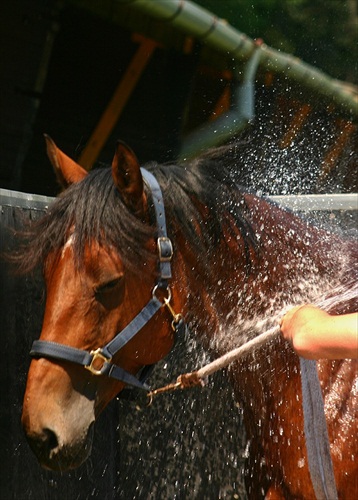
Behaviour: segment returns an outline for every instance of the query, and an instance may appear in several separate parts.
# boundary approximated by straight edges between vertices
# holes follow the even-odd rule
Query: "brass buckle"
[[[94,375],[100,375],[102,374],[102,370],[105,363],[111,361],[111,358],[108,358],[102,354],[102,352],[101,348],[97,348],[99,349],[93,350],[89,353],[92,355],[92,359],[90,364],[84,367],[88,370]],[[99,369],[98,366],[98,361],[99,359],[101,363]]]

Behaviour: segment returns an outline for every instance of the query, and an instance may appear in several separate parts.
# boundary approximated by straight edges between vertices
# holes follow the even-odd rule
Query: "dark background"
[[[69,156],[78,158],[138,46],[132,34],[157,35],[161,44],[156,50],[99,157],[99,162],[110,162],[118,138],[126,141],[136,152],[141,162],[152,160],[165,161],[175,159],[186,134],[210,118],[225,89],[232,90],[229,61],[221,55],[210,53],[194,41],[189,51],[183,50],[185,37],[166,27],[152,27],[147,19],[132,16],[114,20],[114,1],[93,2],[42,0],[2,1],[0,8],[0,188],[54,196],[59,190],[45,152],[43,133],[48,133]],[[207,388],[160,397],[150,408],[138,408],[138,402],[114,401],[98,422],[92,457],[78,471],[62,474],[46,472],[39,467],[24,438],[20,423],[21,408],[32,341],[38,337],[41,328],[44,303],[43,285],[40,276],[17,278],[3,258],[0,263],[1,360],[0,365],[0,436],[1,444],[0,499],[100,499],[197,498],[244,498],[242,479],[245,450],[245,440],[240,413],[224,374],[215,375]],[[257,72],[255,119],[238,139],[245,144],[235,150],[233,165],[245,185],[266,194],[357,192],[357,127],[353,117],[288,80],[285,76]],[[303,57],[302,22],[297,12],[305,12],[306,19],[310,19],[310,2],[294,2],[302,9],[292,13],[289,1],[281,2],[284,14],[290,11],[295,19],[296,29],[287,32],[283,14],[279,18],[278,1],[256,2],[254,11],[244,2],[215,2],[199,1],[208,8],[226,5],[226,12],[217,12],[252,37],[262,36],[267,43]],[[322,17],[313,12],[320,21],[321,37],[314,21],[305,49],[308,61],[351,83],[355,83],[356,67],[345,58],[347,70],[332,63],[339,58],[327,41],[333,35],[324,31]],[[183,339],[166,361],[159,364],[151,380],[153,387],[161,386],[201,364],[204,353],[189,339]],[[9,203],[0,195],[0,252],[9,251],[14,243],[12,229],[21,227],[24,220],[41,216],[43,210],[15,201]],[[349,33],[339,21],[345,36],[339,42],[351,57]],[[300,114],[307,104],[310,110],[302,126],[297,125]],[[330,2],[326,15],[333,20],[337,2]],[[102,15],[83,7],[84,3],[103,8]],[[271,37],[280,30],[277,46]],[[335,223],[330,213],[326,222]],[[325,8],[320,0],[315,6]],[[340,2],[344,7],[343,11],[350,2]]]
[[[0,8],[0,188],[54,196],[59,191],[45,152],[43,134],[48,133],[70,157],[79,158],[115,89],[123,77],[138,47],[138,35],[154,39],[158,45],[98,158],[98,162],[110,163],[117,138],[126,141],[135,151],[141,162],[175,160],[186,137],[192,130],[210,121],[226,91],[231,100],[235,84],[233,74],[242,75],[245,61],[234,63],[229,55],[219,53],[173,28],[169,22],[156,22],[130,6],[111,0],[85,2],[80,0],[17,0],[2,2]],[[348,110],[336,106],[334,100],[312,91],[309,87],[296,85],[284,74],[276,74],[258,69],[255,83],[255,119],[244,132],[245,137],[254,135],[256,141],[252,150],[260,156],[265,146],[270,155],[273,145],[281,151],[272,177],[282,177],[282,165],[291,176],[312,177],[311,166],[317,175],[329,164],[329,170],[324,183],[310,182],[310,192],[353,192],[357,190],[357,171],[354,167],[358,145],[357,117]],[[254,4],[245,0],[231,0],[224,2],[201,0],[200,4],[226,19],[242,32],[253,38],[261,38],[272,47],[290,53],[342,80],[355,93],[357,78],[356,39],[358,30],[353,29],[358,19],[350,1],[318,2],[314,0],[261,0]],[[240,167],[247,173],[253,171],[258,177],[251,182],[259,184],[261,167],[250,151],[251,162],[241,158]],[[300,116],[306,105],[310,107],[306,119],[299,125]],[[267,181],[265,191],[273,195],[277,187]],[[290,163],[298,154],[303,159],[290,167]],[[319,151],[313,152],[307,148],[319,143]]]

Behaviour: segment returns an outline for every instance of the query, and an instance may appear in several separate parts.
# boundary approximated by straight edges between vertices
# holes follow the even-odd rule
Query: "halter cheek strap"
[[[62,344],[41,340],[34,341],[30,353],[32,357],[41,357],[70,362],[81,365],[95,375],[104,375],[122,382],[128,385],[149,391],[150,389],[145,380],[151,370],[152,366],[146,366],[142,371],[142,375],[138,378],[111,362],[113,356],[139,332],[162,307],[167,307],[172,316],[172,328],[175,333],[179,333],[186,327],[180,314],[175,314],[170,304],[171,294],[168,282],[171,278],[171,261],[173,254],[173,246],[167,235],[165,213],[162,193],[158,182],[152,173],[142,168],[142,175],[151,192],[156,219],[158,236],[157,243],[159,259],[158,279],[152,293],[152,297],[146,305],[128,325],[103,347],[90,352]],[[159,289],[168,295],[161,302],[156,294]]]

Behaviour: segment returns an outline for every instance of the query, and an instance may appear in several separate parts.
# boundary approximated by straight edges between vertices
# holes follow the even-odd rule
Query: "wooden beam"
[[[89,170],[97,159],[101,151],[119,118],[133,91],[139,79],[147,65],[155,49],[158,45],[155,41],[141,37],[139,46],[123,77],[101,117],[79,159],[79,164],[83,166],[85,169]]]
[[[340,156],[352,134],[354,133],[357,127],[351,121],[339,120],[339,124],[338,133],[335,141],[332,146],[328,151],[326,155],[323,160],[321,167],[321,172],[319,178],[319,182],[322,182],[330,174],[337,164]]]
[[[284,149],[285,148],[289,147],[292,142],[300,131],[304,125],[311,111],[311,106],[308,104],[302,104],[299,108],[295,114],[291,122],[287,132],[281,140],[280,143],[280,148]]]
[[[227,84],[224,89],[216,104],[214,109],[210,117],[209,116],[209,121],[213,121],[217,119],[222,113],[229,111],[231,103],[231,89],[229,84]]]

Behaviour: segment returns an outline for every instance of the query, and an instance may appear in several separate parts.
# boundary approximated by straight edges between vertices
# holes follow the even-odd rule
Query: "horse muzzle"
[[[92,448],[93,432],[94,424],[92,423],[88,429],[84,436],[79,436],[77,440],[70,443],[65,443],[61,441],[61,437],[57,435],[55,431],[45,428],[38,432],[31,432],[26,435],[29,445],[42,467],[56,471],[65,471],[79,467],[89,456]]]
[[[42,466],[49,469],[62,471],[78,467],[87,458],[91,451],[94,424],[95,420],[95,400],[77,391],[69,384],[57,388],[52,396],[50,386],[54,386],[56,377],[40,370],[36,375],[35,381],[40,381],[40,375],[44,386],[39,383],[28,383],[27,389],[25,393],[22,416],[22,424],[26,437],[33,452]],[[58,376],[58,368],[56,367],[54,374]]]

